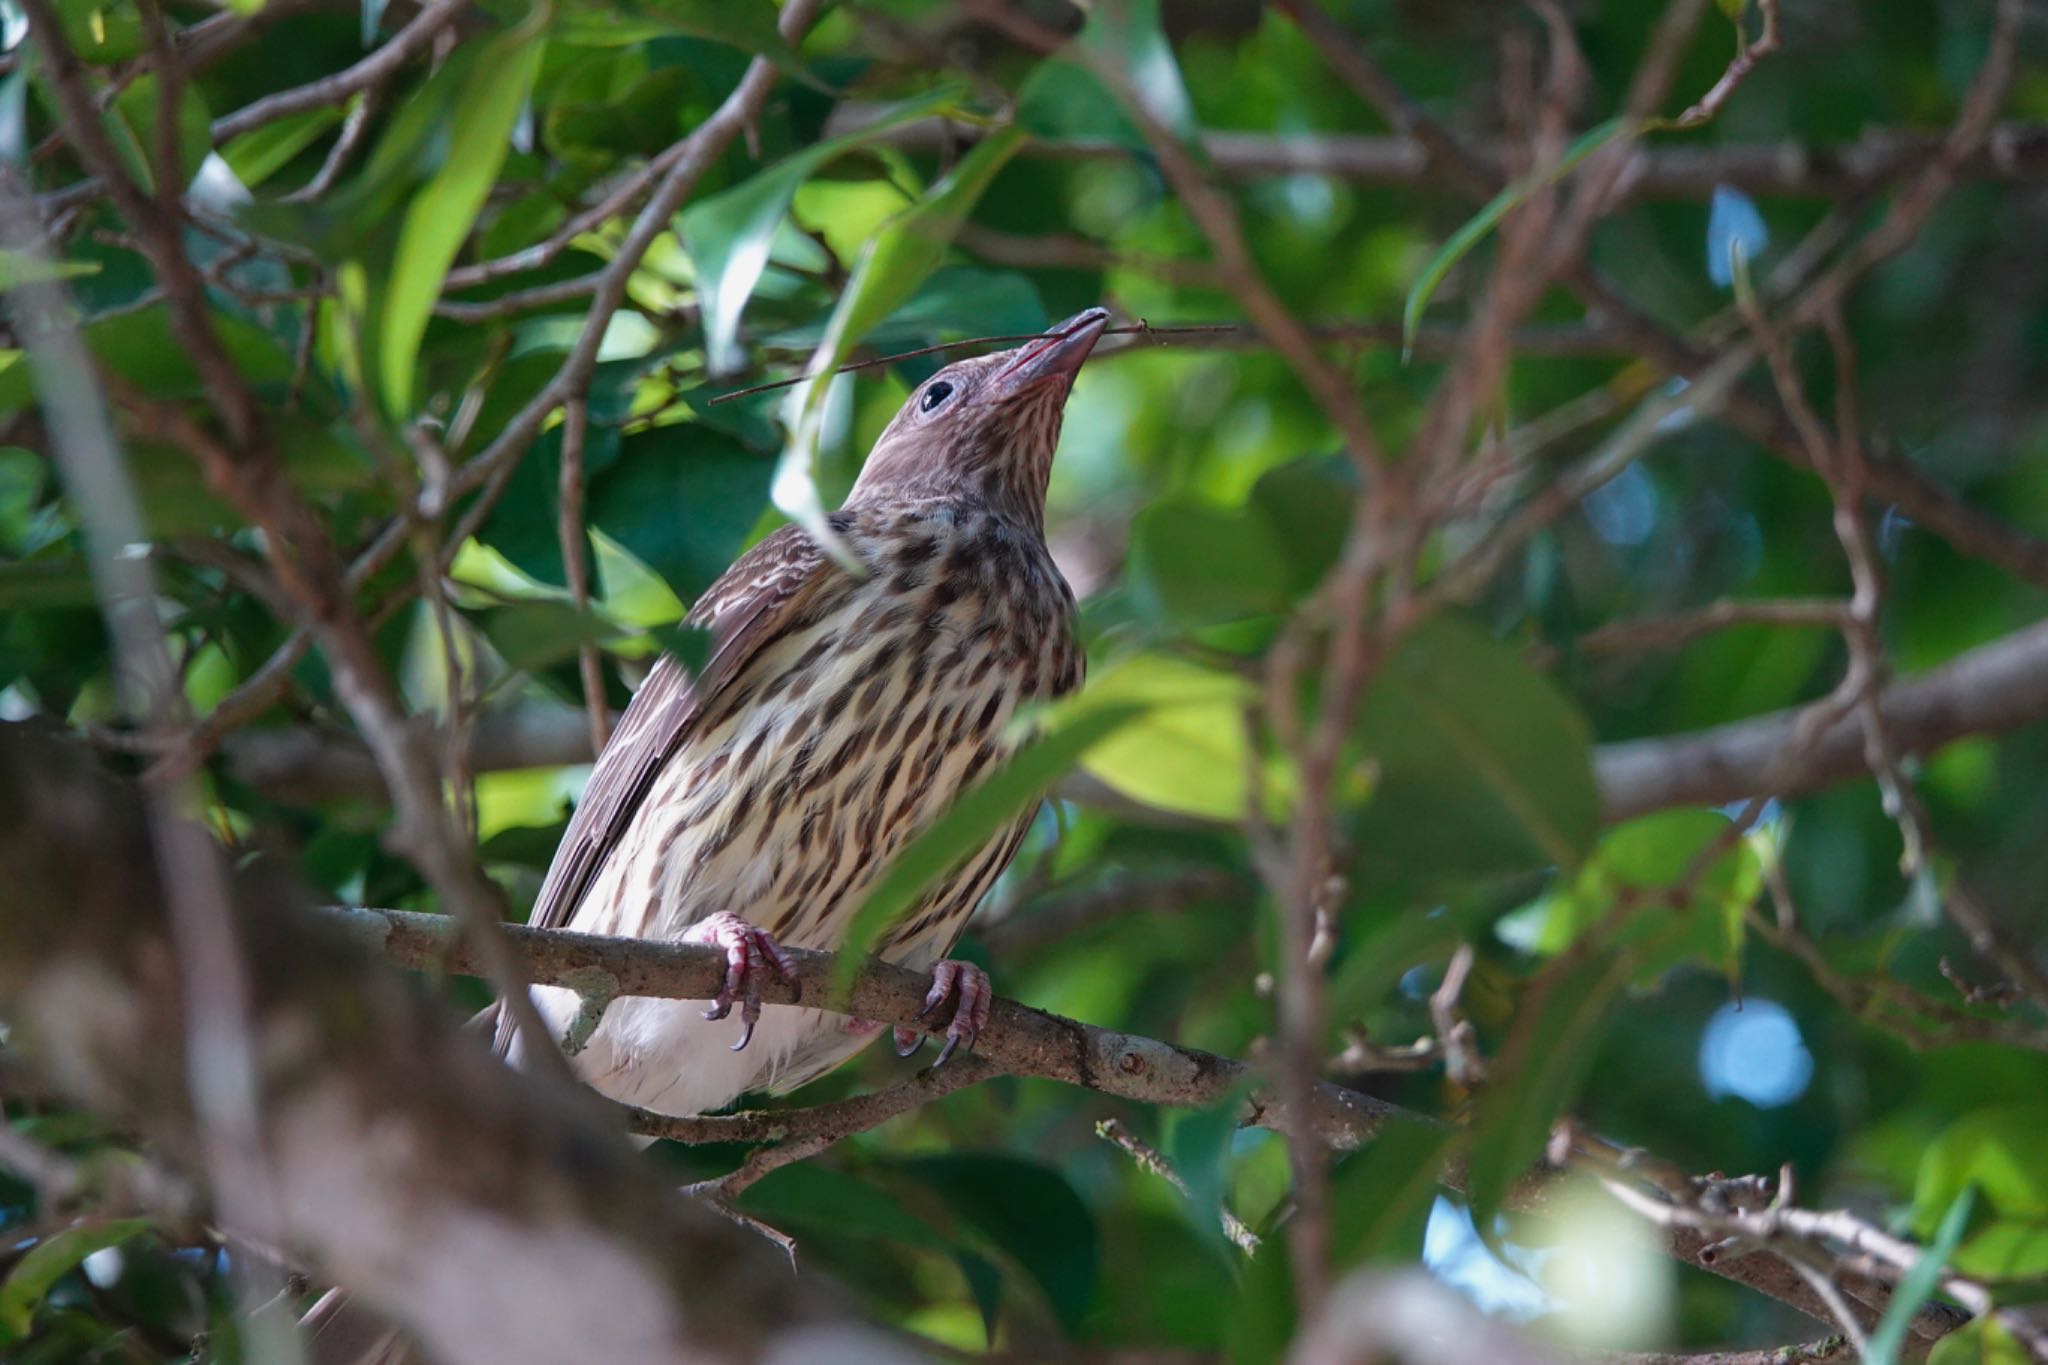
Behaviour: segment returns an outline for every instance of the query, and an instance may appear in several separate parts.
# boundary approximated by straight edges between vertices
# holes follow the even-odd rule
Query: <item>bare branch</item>
[[[1640,146],[1629,151],[1619,178],[1625,199],[1706,198],[1723,185],[1757,197],[1792,196],[1856,199],[1915,175],[1942,152],[1942,134],[1892,129],[1868,129],[1853,142],[1817,147],[1806,141]],[[1302,174],[1321,175],[1372,187],[1409,188],[1443,181],[1470,192],[1418,128],[1416,136],[1209,130],[1200,143],[1218,174],[1234,181]],[[1995,128],[1984,144],[1958,164],[1962,179],[2028,182],[2048,178],[2048,127],[2020,122]],[[880,139],[908,150],[931,151],[973,142],[978,130],[928,119],[888,131]],[[1129,156],[1128,146],[1105,139],[1033,139],[1019,154],[1065,160],[1113,160]],[[1505,181],[1510,149],[1498,142],[1476,142],[1471,149],[1472,163],[1484,170],[1493,189]],[[833,133],[856,129],[879,111],[849,102],[836,111],[828,126]]]

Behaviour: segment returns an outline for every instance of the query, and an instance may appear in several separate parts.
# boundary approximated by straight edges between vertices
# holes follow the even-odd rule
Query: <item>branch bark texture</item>
[[[308,912],[288,884],[261,869],[234,877],[231,892],[254,992],[249,1028],[259,1058],[260,1149],[276,1192],[273,1226],[232,1228],[233,1234],[298,1255],[413,1331],[437,1360],[460,1361],[835,1359],[842,1350],[893,1358],[895,1346],[849,1324],[832,1293],[813,1279],[798,1280],[768,1244],[673,1191],[631,1149],[600,1104],[572,1088],[510,1071],[413,984],[380,969],[325,917]],[[138,1132],[186,1171],[204,1169],[181,1041],[182,988],[147,828],[134,792],[97,772],[80,747],[13,724],[0,729],[0,857],[10,869],[10,893],[0,905],[0,1006],[26,1056],[70,1098]]]

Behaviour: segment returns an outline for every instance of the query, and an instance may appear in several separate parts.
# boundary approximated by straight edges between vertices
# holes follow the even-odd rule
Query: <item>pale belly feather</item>
[[[1054,572],[1041,547],[1013,544],[1008,528],[931,516],[938,550],[899,572],[872,546],[857,544],[877,570],[861,581],[846,580],[832,609],[761,650],[662,773],[617,855],[608,860],[572,920],[581,931],[675,939],[708,915],[728,910],[797,947],[836,950],[852,914],[906,843],[1001,758],[1019,701],[1077,686],[1081,664],[1068,620],[1030,611],[1018,576]],[[594,1087],[620,1101],[680,1115],[722,1107],[745,1091],[791,1089],[835,1066],[871,1042],[876,1030],[825,1010],[769,1006],[745,1051],[729,1051],[742,1033],[739,1013],[707,1022],[702,1003],[634,999],[614,1001],[574,1065]],[[906,916],[880,950],[886,959],[921,971],[946,955],[976,904],[1011,858],[1029,813],[1007,827]],[[553,1027],[564,1028],[580,1008],[572,991],[538,987],[534,997]],[[971,537],[972,562],[953,547]]]

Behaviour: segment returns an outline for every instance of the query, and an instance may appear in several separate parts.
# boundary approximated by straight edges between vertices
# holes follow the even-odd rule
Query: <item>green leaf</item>
[[[615,539],[664,581],[681,601],[691,601],[717,579],[743,548],[765,505],[773,463],[703,423],[688,423],[653,428],[623,438],[618,456],[590,480],[586,496],[586,522]]]
[[[1096,1298],[1099,1252],[1094,1218],[1060,1172],[1038,1163],[1000,1154],[965,1153],[905,1161],[898,1168],[938,1192],[949,1209],[1019,1264],[1039,1285],[1061,1323],[1070,1332],[1076,1331]]]
[[[1464,1134],[1455,1128],[1417,1122],[1403,1122],[1390,1125],[1362,1150],[1344,1160],[1332,1176],[1332,1255],[1338,1267],[1371,1262],[1419,1260],[1428,1216],[1441,1189],[1443,1168],[1463,1144]]]
[[[1289,568],[1279,532],[1255,511],[1228,512],[1190,499],[1163,499],[1142,510],[1132,525],[1129,570],[1137,593],[1158,617],[1179,626],[1205,625],[1282,611],[1288,603]]]
[[[140,15],[135,6],[100,0],[57,0],[55,7],[67,45],[82,61],[94,64],[110,64],[128,60],[141,54],[147,46]]]
[[[1242,819],[1246,802],[1244,707],[1254,698],[1253,686],[1238,676],[1162,654],[1138,654],[1125,659],[1089,683],[1088,696],[1098,703],[1130,704],[1143,712],[1087,752],[1082,768],[1117,792],[1149,806],[1222,821]]]
[[[32,283],[47,283],[97,274],[101,269],[100,263],[93,261],[41,259],[13,249],[0,248],[0,291],[9,291]]]
[[[222,157],[244,186],[253,190],[286,166],[343,117],[343,110],[331,105],[325,105],[288,116],[250,131],[232,140],[221,149]]]
[[[1387,992],[1416,964],[1446,962],[1457,945],[1478,936],[1499,912],[1497,896],[1477,894],[1451,898],[1440,910],[1418,915],[1401,899],[1390,907],[1374,907],[1375,915],[1346,914],[1343,948],[1327,989],[1332,1017],[1362,1016],[1380,1007]]]
[[[1980,1318],[1941,1338],[1929,1356],[1929,1365],[2035,1365],[2035,1359],[2011,1333],[1994,1318]]]
[[[88,567],[83,560],[64,558],[40,558],[20,561],[0,561],[0,606],[10,610],[91,607],[97,601]]]
[[[1587,725],[1568,699],[1512,650],[1467,622],[1439,616],[1414,630],[1389,658],[1363,703],[1358,731],[1367,758],[1377,765],[1378,784],[1356,823],[1363,867],[1369,876],[1395,881],[1404,876],[1426,883],[1509,874],[1550,865],[1571,869],[1588,853],[1598,832],[1600,808]]]
[[[958,102],[959,88],[949,86],[883,111],[877,119],[855,131],[804,149],[728,190],[687,207],[678,217],[676,228],[694,268],[709,370],[714,374],[730,373],[744,366],[745,356],[737,340],[741,314],[769,259],[772,242],[801,183],[833,159],[910,120],[940,113]]]
[[[1414,338],[1431,296],[1451,269],[1511,211],[1532,194],[1568,174],[1591,153],[1624,134],[1634,135],[1636,124],[1628,117],[1616,117],[1592,128],[1571,143],[1557,162],[1507,185],[1462,226],[1434,254],[1409,290],[1403,309],[1404,362],[1411,355]]]
[[[1206,1109],[1177,1112],[1169,1117],[1164,1146],[1166,1158],[1187,1187],[1182,1204],[1197,1235],[1234,1268],[1241,1263],[1241,1253],[1224,1234],[1222,1225],[1232,1146],[1240,1130],[1245,1100],[1254,1087],[1249,1080]]]
[[[1975,1190],[1966,1188],[1958,1194],[1940,1221],[1935,1237],[1897,1286],[1880,1323],[1870,1337],[1864,1365],[1895,1365],[1917,1312],[1930,1299],[1938,1287],[1945,1267],[1963,1236],[1974,1200]]]
[[[1936,1235],[1946,1213],[1967,1190],[1977,1189],[1994,1218],[1966,1241],[1953,1258],[1959,1271],[1989,1277],[2025,1276],[2048,1272],[2048,1153],[2039,1138],[2048,1122],[2048,1103],[2028,1102],[1982,1108],[1955,1121],[1926,1146],[1919,1164],[1913,1200],[1913,1228],[1923,1237]]]
[[[1288,1344],[1294,1339],[1298,1323],[1295,1299],[1295,1284],[1288,1237],[1268,1237],[1244,1274],[1227,1320],[1226,1358],[1234,1365],[1266,1365],[1286,1359]]]
[[[41,1240],[20,1257],[0,1288],[0,1345],[26,1339],[36,1310],[56,1282],[97,1251],[122,1243],[150,1227],[148,1219],[131,1218],[74,1225]]]
[[[1097,705],[1084,695],[1084,708],[1068,712],[1064,722],[1021,746],[1006,763],[957,799],[951,807],[905,848],[853,917],[837,960],[829,997],[841,999],[875,944],[908,912],[931,885],[977,851],[1009,821],[1035,800],[1091,747],[1142,713],[1144,708],[1125,704]]]
[[[1357,493],[1357,478],[1350,463],[1340,457],[1323,456],[1297,460],[1264,472],[1254,486],[1249,503],[1270,526],[1288,570],[1287,587],[1295,594],[1306,593],[1318,585],[1338,559],[1350,529]]]
[[[1926,1148],[1920,1163],[1913,1204],[1915,1230],[1923,1236],[1931,1235],[1965,1188],[1979,1186],[1993,1210],[2006,1217],[2048,1218],[2048,1148],[2039,1139],[2048,1129],[2048,1103],[2035,1101],[1982,1108],[1953,1122]]]
[[[604,47],[638,45],[665,38],[694,36],[769,57],[780,65],[795,65],[795,54],[780,34],[776,6],[759,0],[611,0],[603,6],[564,5],[548,29],[551,37],[573,46]]]
[[[800,1231],[806,1228],[828,1229],[835,1236],[884,1239],[908,1247],[952,1256],[955,1246],[893,1195],[870,1180],[808,1162],[777,1169],[744,1191],[739,1200],[741,1209],[775,1227]]]
[[[1472,1121],[1468,1193],[1476,1223],[1487,1225],[1511,1186],[1540,1157],[1555,1118],[1576,1095],[1590,1069],[1614,999],[1628,981],[1635,965],[1626,954],[1602,953],[1551,977],[1525,994],[1508,1031],[1511,1042],[1479,1102]]]
[[[1091,6],[1090,19],[1079,40],[1084,46],[1096,49],[1114,62],[1126,75],[1140,102],[1156,121],[1188,146],[1199,148],[1199,124],[1171,46],[1162,27],[1159,0],[1130,0],[1126,3]]]
[[[1761,890],[1763,867],[1752,844],[1733,833],[1733,822],[1721,812],[1695,809],[1662,812],[1631,821],[1608,832],[1575,877],[1502,925],[1502,934],[1519,947],[1549,955],[1567,950],[1589,929],[1606,922],[1625,898],[1635,906],[1612,942],[1642,950],[1637,984],[1647,986],[1681,963],[1695,962],[1734,977],[1744,940],[1743,913]],[[1716,847],[1720,850],[1704,868],[1695,866]],[[1510,933],[1511,921],[1526,927],[1526,936]],[[1683,903],[1674,904],[1670,892],[1686,891]]]
[[[133,176],[147,189],[155,189],[158,82],[153,75],[142,75],[117,97],[105,116],[109,134]],[[186,82],[180,89],[177,115],[180,170],[187,183],[196,174],[211,146],[209,110],[194,83]]]
[[[580,612],[565,602],[534,601],[496,609],[483,614],[481,622],[486,638],[511,667],[525,672],[535,672],[576,654],[582,645],[619,638],[619,628],[594,613]]]
[[[772,485],[773,502],[851,571],[859,571],[835,532],[827,525],[814,474],[831,373],[877,324],[909,299],[943,259],[948,244],[989,183],[1023,143],[1023,133],[1010,126],[980,141],[922,200],[886,223],[863,250],[806,371],[815,377],[794,389],[788,404],[790,434]]]
[[[494,184],[509,148],[513,125],[534,84],[544,47],[528,23],[496,40],[473,69],[452,117],[447,154],[439,169],[407,206],[387,286],[379,339],[379,378],[387,410],[395,419],[409,416],[412,409],[415,360],[443,280]]]

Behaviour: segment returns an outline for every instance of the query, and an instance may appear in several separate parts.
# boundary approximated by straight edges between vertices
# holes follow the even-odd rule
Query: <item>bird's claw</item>
[[[771,972],[790,987],[800,1000],[802,986],[794,963],[772,935],[730,912],[719,912],[692,926],[683,936],[684,941],[723,948],[728,966],[719,992],[702,1016],[709,1021],[729,1017],[735,1003],[740,1003],[743,1033],[730,1050],[739,1052],[749,1045],[762,1011],[762,991],[765,975]]]
[[[970,1053],[989,1021],[993,992],[987,973],[973,964],[950,959],[939,962],[932,971],[932,985],[916,1018],[923,1019],[951,999],[951,1011],[941,1051],[932,1066],[943,1066],[963,1044]],[[898,1056],[909,1057],[923,1046],[923,1032],[898,1026],[893,1033]]]

